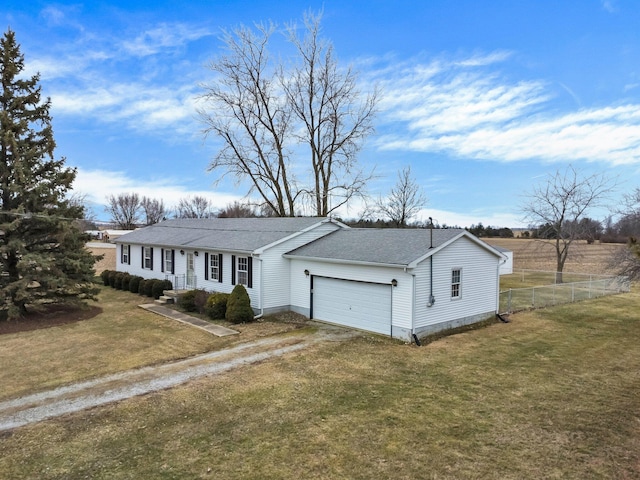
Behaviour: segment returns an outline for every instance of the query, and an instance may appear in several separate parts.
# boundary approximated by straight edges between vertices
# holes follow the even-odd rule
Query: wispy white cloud
[[[195,116],[197,87],[190,85],[172,88],[159,86],[153,87],[143,84],[111,84],[80,91],[61,91],[52,95],[52,103],[55,114],[99,117],[100,121],[109,123],[124,122],[131,130],[160,133],[168,129],[183,136],[186,132],[192,135],[198,132]]]
[[[511,81],[492,69],[478,68],[483,62],[458,60],[447,63],[439,60],[436,65],[417,65],[395,76],[387,77],[382,83],[384,96],[381,102],[382,118],[386,125],[377,141],[380,149],[426,152],[445,152],[459,157],[507,162],[535,159],[548,162],[561,161],[600,161],[615,165],[640,162],[640,105],[632,104],[578,109],[574,111],[561,111],[553,104],[554,96],[548,83],[540,80]],[[494,58],[495,62],[508,59],[508,55],[497,54]]]
[[[614,13],[618,11],[618,8],[616,0],[601,0],[601,2],[603,9],[610,13]]]
[[[146,30],[135,38],[131,40],[124,40],[121,45],[124,51],[133,56],[142,57],[155,54],[163,50],[170,48],[182,47],[191,42],[213,34],[209,29],[182,23],[163,23]]]

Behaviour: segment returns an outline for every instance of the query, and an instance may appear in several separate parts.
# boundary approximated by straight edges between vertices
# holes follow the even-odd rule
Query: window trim
[[[457,300],[462,298],[462,267],[454,267],[451,271],[451,288],[450,295],[452,300]],[[455,277],[457,271],[457,282]]]
[[[163,252],[163,271],[173,274],[174,272],[174,250],[172,249],[164,249]]]
[[[242,256],[237,256],[236,270],[237,274],[236,275],[237,280],[237,284],[241,284],[248,288],[249,282],[249,262],[248,257]],[[244,283],[241,279],[241,273],[246,277]],[[244,269],[241,269],[241,263],[245,267]]]
[[[146,270],[153,270],[153,247],[147,246],[143,246],[142,249],[142,268]]]
[[[130,263],[130,245],[121,244],[121,264],[125,264],[129,265]]]
[[[208,266],[209,274],[209,279],[213,281],[220,281],[220,256],[217,254],[209,254],[209,262]],[[213,265],[214,261],[216,264],[215,266]]]

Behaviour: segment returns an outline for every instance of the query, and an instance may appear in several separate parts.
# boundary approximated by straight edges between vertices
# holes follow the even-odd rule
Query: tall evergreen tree
[[[15,39],[15,33],[9,29],[0,40],[0,74],[2,85],[0,92],[0,317],[17,318],[29,311],[52,303],[75,304],[94,297],[97,292],[92,282],[95,258],[84,246],[85,237],[78,227],[76,220],[83,217],[83,206],[66,198],[76,176],[76,169],[65,167],[65,159],[54,160],[55,144],[49,111],[50,99],[42,100],[38,74],[26,79],[22,74],[24,67],[24,58]]]

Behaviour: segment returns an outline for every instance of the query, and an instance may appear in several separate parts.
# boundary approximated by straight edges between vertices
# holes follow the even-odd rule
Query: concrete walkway
[[[213,324],[207,321],[194,317],[164,306],[156,304],[142,304],[139,307],[152,312],[181,322],[201,329],[220,337],[231,335],[239,334],[239,332],[219,325]]]

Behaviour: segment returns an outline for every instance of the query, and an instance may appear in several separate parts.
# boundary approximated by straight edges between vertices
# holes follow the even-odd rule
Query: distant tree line
[[[472,224],[467,230],[474,235],[478,237],[486,237],[513,238],[514,236],[513,232],[510,228],[504,227],[497,227],[487,226],[485,227],[481,222],[476,225]]]
[[[219,210],[215,209],[211,200],[206,197],[197,195],[184,197],[179,200],[175,207],[171,208],[166,207],[163,200],[140,196],[135,192],[110,195],[107,199],[106,211],[110,216],[110,221],[119,229],[130,230],[142,226],[152,225],[168,218],[243,218],[262,216],[270,216],[268,211],[258,210],[250,204],[236,201]]]

